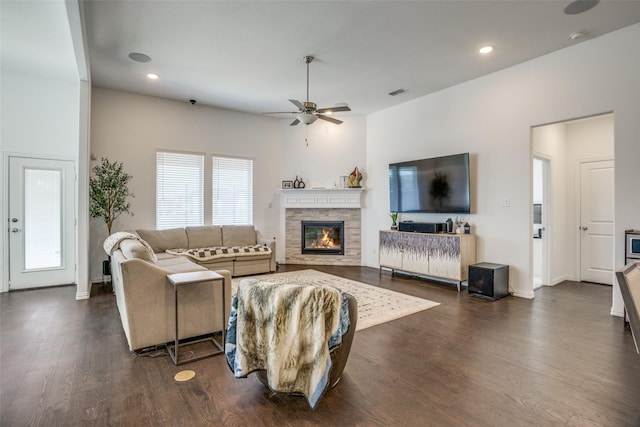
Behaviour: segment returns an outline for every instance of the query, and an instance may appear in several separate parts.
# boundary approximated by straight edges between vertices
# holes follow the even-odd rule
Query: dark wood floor
[[[152,358],[129,354],[112,293],[98,289],[89,301],[74,301],[75,287],[65,287],[0,294],[1,367],[0,414],[2,426],[78,426],[83,425],[182,426],[214,425],[237,426],[388,426],[392,425],[423,426],[640,426],[640,356],[636,354],[631,334],[623,331],[622,319],[610,316],[611,287],[570,282],[537,291],[534,301],[510,297],[491,303],[456,292],[455,287],[427,282],[360,267],[314,267],[324,271],[443,303],[438,307],[357,332],[342,382],[324,396],[314,412],[300,396],[272,395],[252,377],[236,380],[220,355],[175,368],[168,356]],[[172,376],[184,369],[194,369],[197,377],[186,383],[176,383]],[[300,267],[281,267],[282,272]]]

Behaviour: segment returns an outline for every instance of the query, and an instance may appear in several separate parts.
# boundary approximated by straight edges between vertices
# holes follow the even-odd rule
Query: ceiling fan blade
[[[304,105],[299,101],[290,99],[288,100],[302,111],[306,110],[305,109]]]
[[[318,113],[339,112],[347,111],[351,111],[351,110],[348,106],[338,106],[340,107],[324,108],[317,110]]]
[[[286,111],[281,112],[265,112],[259,113],[264,115],[271,114],[298,114],[301,112],[297,111],[296,112],[290,111]]]
[[[343,123],[342,121],[331,117],[319,114],[316,114],[317,117],[323,120],[328,121],[335,124],[339,124]]]
[[[297,118],[288,126],[294,126],[300,123],[300,122]]]

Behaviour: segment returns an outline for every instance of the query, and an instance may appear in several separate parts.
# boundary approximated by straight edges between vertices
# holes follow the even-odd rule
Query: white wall
[[[640,23],[632,26],[504,70],[371,115],[367,124],[367,167],[368,173],[366,227],[367,265],[377,266],[376,246],[378,229],[388,227],[388,206],[387,163],[402,159],[428,157],[467,151],[472,153],[472,190],[473,214],[467,216],[477,236],[477,260],[510,264],[510,285],[516,295],[532,298],[530,251],[531,154],[530,147],[530,130],[533,126],[613,111],[615,115],[616,199],[616,262],[620,268],[623,246],[622,234],[625,228],[637,227],[640,222],[640,198],[634,196],[637,192],[637,160],[640,156],[640,103],[640,86],[637,81],[640,70]],[[615,284],[612,313],[621,311],[621,300]],[[441,216],[423,214],[412,218],[427,221],[445,219]],[[512,205],[508,208],[499,207],[499,199],[509,197]]]
[[[136,197],[132,199],[133,216],[123,215],[115,222],[113,231],[130,230],[142,228],[155,228],[155,152],[160,149],[244,157],[254,159],[254,224],[265,238],[277,237],[278,227],[278,208],[271,205],[274,195],[280,187],[281,152],[280,131],[280,121],[261,116],[224,110],[200,105],[193,106],[188,103],[93,87],[92,95],[91,153],[99,159],[105,157],[112,161],[122,161],[126,172],[133,176],[129,187]],[[102,248],[102,243],[107,233],[106,225],[100,220],[91,220],[91,277],[95,280],[101,279],[101,261],[107,257]],[[210,206],[205,206],[205,224],[211,224]],[[204,169],[210,171],[210,159],[206,160]],[[211,185],[206,181],[205,191]],[[91,163],[92,169],[98,161]],[[211,175],[205,173],[205,179]]]
[[[78,121],[79,111],[79,82],[72,82],[44,77],[10,72],[3,69],[1,82],[2,94],[1,100],[2,114],[2,125],[0,129],[2,140],[2,149],[6,152],[47,155],[74,159],[77,155],[79,125]]]
[[[282,166],[281,173],[282,179],[293,180],[296,175],[303,178],[307,188],[316,187],[333,188],[334,183],[340,185],[339,176],[349,175],[357,165],[364,176],[362,186],[367,187],[367,173],[365,169],[366,157],[366,119],[361,116],[340,117],[344,123],[337,125],[318,120],[310,126],[298,125],[294,127],[289,127],[290,119],[281,121],[282,129]]]

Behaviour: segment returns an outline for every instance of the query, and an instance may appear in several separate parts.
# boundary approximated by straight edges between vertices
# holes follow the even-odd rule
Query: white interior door
[[[9,242],[9,289],[21,289],[73,283],[75,278],[75,231],[74,164],[70,161],[9,157],[9,220],[8,224]]]
[[[612,160],[580,163],[580,234],[581,252],[580,256],[581,270],[581,280],[585,281],[612,285],[614,260],[613,252],[614,246],[614,164]]]

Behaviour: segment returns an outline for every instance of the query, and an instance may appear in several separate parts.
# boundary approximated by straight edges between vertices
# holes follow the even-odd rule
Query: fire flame
[[[330,230],[324,229],[322,231],[322,237],[318,239],[315,239],[312,244],[312,247],[317,248],[333,248],[335,245],[334,240],[329,237]]]

